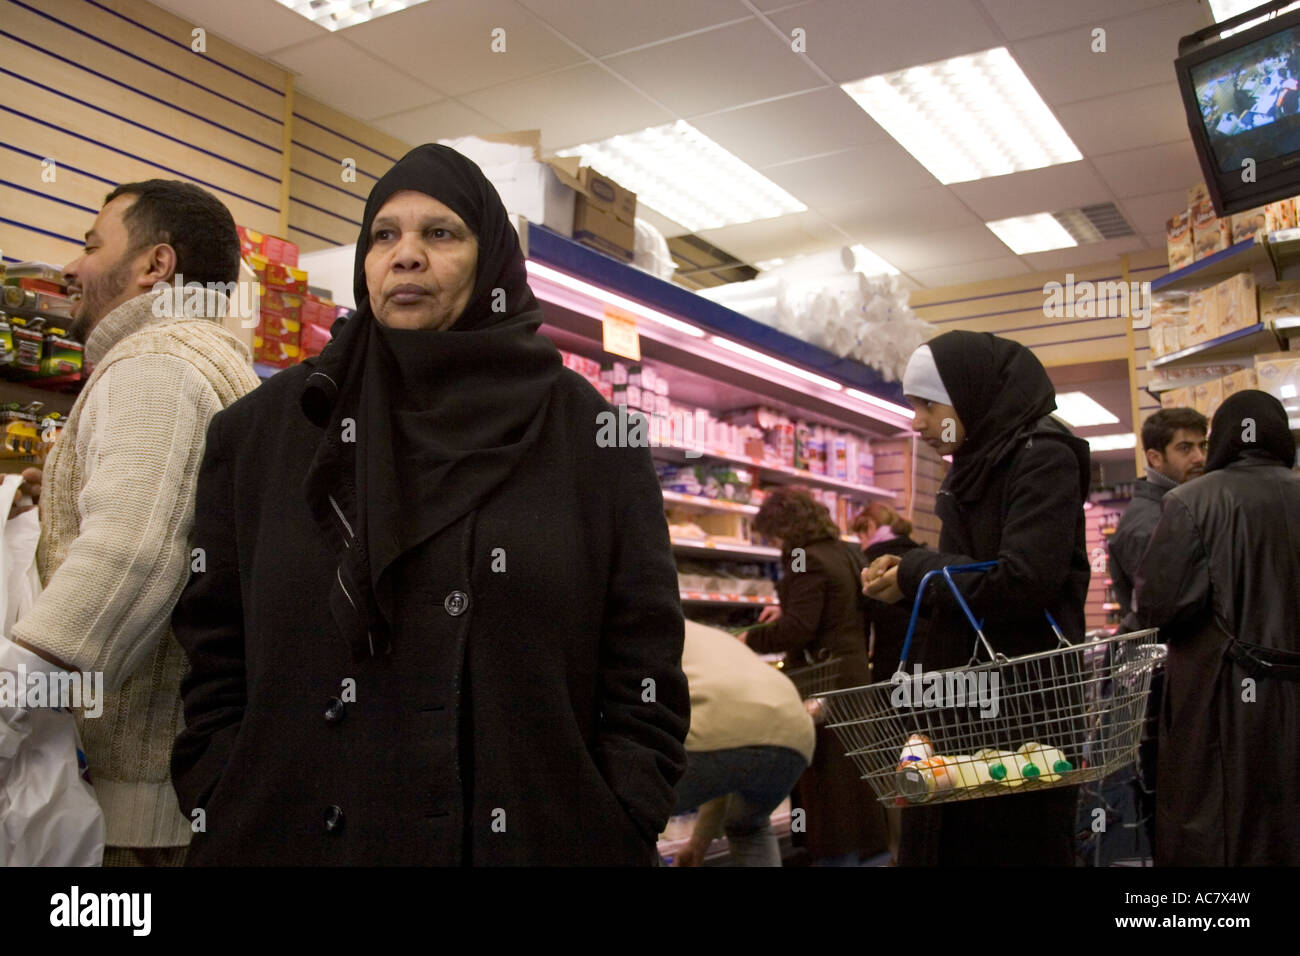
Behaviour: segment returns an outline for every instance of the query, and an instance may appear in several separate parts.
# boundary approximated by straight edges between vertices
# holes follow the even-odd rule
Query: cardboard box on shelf
[[[1217,295],[1215,337],[1258,324],[1256,283],[1253,273],[1243,272],[1232,276],[1218,284],[1215,288]]]
[[[1218,218],[1211,203],[1207,197],[1192,208],[1192,225],[1195,259],[1199,260],[1227,248],[1231,245],[1230,225],[1227,220]]]
[[[1151,323],[1148,329],[1148,343],[1154,357],[1158,357],[1177,351],[1180,347],[1182,329],[1186,327],[1188,319],[1188,300],[1186,296],[1175,298],[1171,296],[1163,296],[1153,300],[1151,307]]]
[[[308,282],[308,272],[282,263],[268,262],[263,283],[265,290],[290,294],[301,297],[307,294]]]
[[[265,339],[272,339],[277,341],[298,344],[302,324],[298,319],[289,315],[268,310],[261,312],[260,321],[255,334]]]
[[[1224,399],[1238,391],[1258,388],[1258,380],[1256,370],[1252,368],[1246,368],[1238,371],[1221,379]]]
[[[1189,208],[1193,208],[1200,202],[1210,200],[1210,196],[1206,182],[1201,182],[1187,190],[1187,204]]]
[[[1268,232],[1274,232],[1294,228],[1296,224],[1296,212],[1295,201],[1292,197],[1267,204],[1265,208]]]
[[[1215,412],[1222,403],[1225,398],[1221,379],[1215,379],[1195,386],[1195,395],[1193,407],[1208,418],[1212,418]]]
[[[310,323],[320,326],[328,332],[336,318],[337,307],[334,302],[310,294],[303,297],[299,313],[300,320],[305,324]]]
[[[282,342],[272,339],[255,336],[254,341],[254,361],[283,369],[301,360],[301,353],[298,345],[290,342]]]
[[[1290,407],[1294,408],[1300,395],[1300,352],[1277,352],[1256,355],[1255,360],[1258,388],[1271,394]]]
[[[1184,267],[1195,261],[1190,210],[1184,210],[1167,221],[1166,228],[1168,263],[1170,272]]]
[[[1202,343],[1214,337],[1218,322],[1217,318],[1218,300],[1217,290],[1213,286],[1206,289],[1195,290],[1189,294],[1189,318],[1186,337],[1182,344],[1183,348]]]
[[[1234,214],[1230,217],[1231,227],[1231,243],[1235,244],[1249,239],[1259,241],[1268,230],[1267,226],[1268,218],[1266,212],[1266,207],[1261,207]]]
[[[1161,408],[1184,407],[1192,407],[1194,400],[1194,390],[1188,387],[1180,387],[1161,392]]]
[[[271,288],[262,288],[260,305],[261,309],[278,311],[282,313],[297,313],[302,306],[305,297]]]
[[[578,180],[581,186],[582,200],[587,205],[601,210],[628,224],[635,224],[637,204],[636,194],[588,166],[582,166],[578,172]]]
[[[1300,281],[1282,281],[1266,286],[1260,286],[1258,290],[1258,313],[1259,321],[1269,323],[1280,318],[1300,317]]]
[[[635,242],[635,225],[624,222],[607,212],[585,203],[580,196],[575,208],[573,224],[573,239],[619,260],[629,262],[633,261]]]
[[[329,327],[309,322],[304,322],[301,327],[299,339],[299,345],[302,357],[304,358],[319,354],[329,342],[331,338]]]

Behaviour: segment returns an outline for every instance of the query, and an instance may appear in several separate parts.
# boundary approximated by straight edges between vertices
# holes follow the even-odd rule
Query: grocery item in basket
[[[1017,754],[1007,751],[1000,751],[989,749],[977,751],[974,755],[975,759],[987,761],[990,779],[1004,786],[1011,787],[1018,787],[1026,782],[1022,770],[1023,761],[1019,760]]]
[[[923,761],[935,756],[931,740],[927,735],[917,733],[912,735],[908,738],[900,755],[898,765],[900,769],[909,763]]]
[[[913,803],[925,802],[931,799],[935,794],[953,790],[957,785],[957,774],[946,758],[941,756],[933,756],[927,759],[906,764],[896,772],[897,790]]]
[[[968,789],[975,788],[992,783],[988,763],[970,755],[957,755],[945,757],[954,774],[956,787],[960,789]]]
[[[1019,766],[1023,776],[1045,782],[1053,782],[1060,779],[1062,774],[1074,769],[1073,765],[1060,750],[1034,742],[1030,742],[1021,746],[1016,753],[1022,760]]]

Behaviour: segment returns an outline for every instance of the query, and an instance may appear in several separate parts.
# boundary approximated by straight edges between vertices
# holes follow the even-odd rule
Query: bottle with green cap
[[[1041,782],[1054,782],[1060,779],[1063,774],[1074,769],[1073,765],[1066,759],[1064,754],[1058,749],[1035,742],[1030,742],[1022,745],[1016,753],[1022,775],[1028,779],[1035,779]]]

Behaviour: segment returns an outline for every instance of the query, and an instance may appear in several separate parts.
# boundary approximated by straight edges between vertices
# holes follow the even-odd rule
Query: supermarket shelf
[[[671,543],[674,550],[696,555],[706,555],[720,558],[733,557],[745,559],[777,560],[780,556],[780,551],[775,548],[726,542],[718,542],[710,538],[701,539],[681,538],[672,538]]]
[[[702,511],[736,513],[751,515],[757,514],[759,506],[749,504],[680,493],[666,490],[662,492],[665,504]]]
[[[1279,347],[1277,337],[1271,329],[1262,322],[1149,361],[1149,368],[1182,367],[1209,363],[1213,360],[1246,356],[1265,351],[1276,351]]]
[[[658,458],[675,462],[687,460],[697,461],[702,457],[728,462],[759,470],[765,478],[781,483],[796,483],[835,490],[864,499],[876,499],[892,503],[895,498],[895,492],[872,486],[858,485],[850,482],[784,466],[766,464],[763,460],[698,449],[688,449],[670,446],[652,446],[652,455]]]
[[[273,366],[255,362],[253,366],[255,373],[263,380],[268,379],[278,372],[283,371],[283,369]]]
[[[33,388],[30,384],[0,380],[0,403],[18,402],[24,405],[40,401],[46,410],[58,411],[66,416],[78,397],[74,394],[53,391],[45,389]]]
[[[1256,243],[1254,239],[1246,240],[1152,281],[1151,286],[1152,293],[1192,290],[1208,286],[1237,273],[1267,267],[1269,271],[1274,271],[1274,260],[1267,243]]]
[[[1281,335],[1287,337],[1300,333],[1300,317],[1285,317],[1276,319],[1273,323],[1274,330]]]
[[[768,597],[710,592],[680,591],[680,599],[682,603],[714,605],[776,606],[779,602],[775,595]]]

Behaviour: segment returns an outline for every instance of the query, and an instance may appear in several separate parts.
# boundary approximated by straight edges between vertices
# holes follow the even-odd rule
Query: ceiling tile
[[[604,60],[607,64],[640,89],[680,115],[687,117],[823,86],[825,82],[764,25],[755,19]]]
[[[273,59],[285,68],[298,74],[294,81],[295,88],[335,109],[363,120],[413,108],[439,99],[438,93],[350,44],[338,34],[328,34],[321,38],[275,53]]]
[[[584,57],[511,0],[432,0],[426,3],[349,28],[343,33],[349,41],[388,62],[399,63],[411,75],[452,96],[583,62]],[[505,52],[493,52],[493,30],[504,29]]]
[[[939,187],[878,193],[862,199],[852,199],[852,192],[846,192],[846,200],[837,208],[824,210],[826,217],[858,240],[875,249],[874,243],[884,238],[937,229],[948,229],[974,226],[992,238],[980,221],[947,187]],[[992,255],[1006,253],[1000,243]]]
[[[1178,1],[1103,24],[1106,31],[1106,52],[1092,52],[1092,26],[1085,26],[1038,38],[1012,43],[1011,52],[1042,97],[1053,106],[1168,82],[1174,77],[1173,64],[1179,38],[1208,24],[1208,7],[1195,0]]]
[[[1062,105],[1056,109],[1057,116],[1075,144],[1085,155],[1094,156],[1145,146],[1189,140],[1189,132],[1178,83],[1171,82]]]
[[[801,6],[806,6],[811,3],[822,2],[822,0],[751,0],[759,10],[766,12],[771,12]]]
[[[470,135],[484,135],[506,131],[506,127],[489,119],[452,99],[370,120],[373,126],[406,142],[418,144]]]
[[[844,237],[821,217],[810,211],[772,219],[702,231],[698,235],[741,260],[750,263],[778,257],[784,258],[819,251],[834,245],[843,245]]]
[[[762,168],[761,172],[811,208],[828,215],[844,213],[846,204],[861,204],[869,200],[903,195],[909,191],[933,188],[936,182],[933,176],[890,138],[874,145]]]
[[[636,213],[636,218],[647,222],[661,232],[666,238],[670,238],[689,234],[691,230],[649,208],[643,204],[639,204]]]
[[[656,0],[644,3],[612,3],[607,0],[518,0],[521,4],[591,54],[600,57],[720,24],[753,16],[740,0]]]
[[[868,246],[876,253],[899,269],[910,272],[1005,257],[1010,253],[1007,247],[983,225],[879,238]]]
[[[973,0],[925,0],[922,7],[914,0],[874,0],[868,5],[859,0],[825,0],[819,3],[775,13],[770,18],[788,37],[796,27],[806,30],[806,51],[809,58],[839,83],[1000,46],[1003,41],[982,16]]]
[[[1190,187],[1203,179],[1201,169],[1190,140],[1185,142],[1144,148],[1097,157],[1093,162],[1099,173],[1119,198],[1144,195],[1168,190],[1170,186]]]
[[[1003,278],[1027,273],[1031,270],[1015,256],[1005,256],[999,258],[969,263],[932,268],[918,269],[911,270],[910,274],[926,288],[938,288]]]
[[[1169,0],[1089,0],[1085,4],[1075,0],[982,0],[983,5],[1007,39],[1016,40],[1083,26],[1091,28],[1097,26],[1106,27],[1111,20],[1129,15],[1142,9],[1160,6]]]
[[[328,30],[297,14],[278,3],[269,3],[264,0],[226,0],[216,5],[209,0],[161,0],[158,5],[179,16],[254,53],[261,55],[294,44],[331,35]]]
[[[1033,271],[1043,271],[1056,270],[1066,271],[1096,263],[1116,260],[1119,256],[1129,253],[1143,251],[1147,246],[1140,236],[1131,236],[1064,249],[1024,255],[1022,258],[1030,265]]]
[[[692,125],[752,166],[759,167],[832,152],[891,139],[846,93],[836,86],[690,120]]]
[[[543,149],[548,152],[585,142],[597,141],[619,134],[671,122],[673,117],[617,77],[596,64],[587,64],[545,75],[511,83],[461,96],[462,102],[509,129],[541,129]]]
[[[1054,212],[1077,206],[1111,201],[1112,197],[1108,187],[1097,176],[1085,161],[1019,172],[966,183],[955,184],[950,187],[956,196],[985,221],[989,221],[1041,212]]]
[[[1186,210],[1186,188],[1124,199],[1119,204],[1127,219],[1137,232],[1151,234],[1159,233],[1162,238],[1160,248],[1164,246],[1164,231],[1168,220],[1181,211]],[[1188,182],[1188,186],[1195,185],[1194,180]]]

